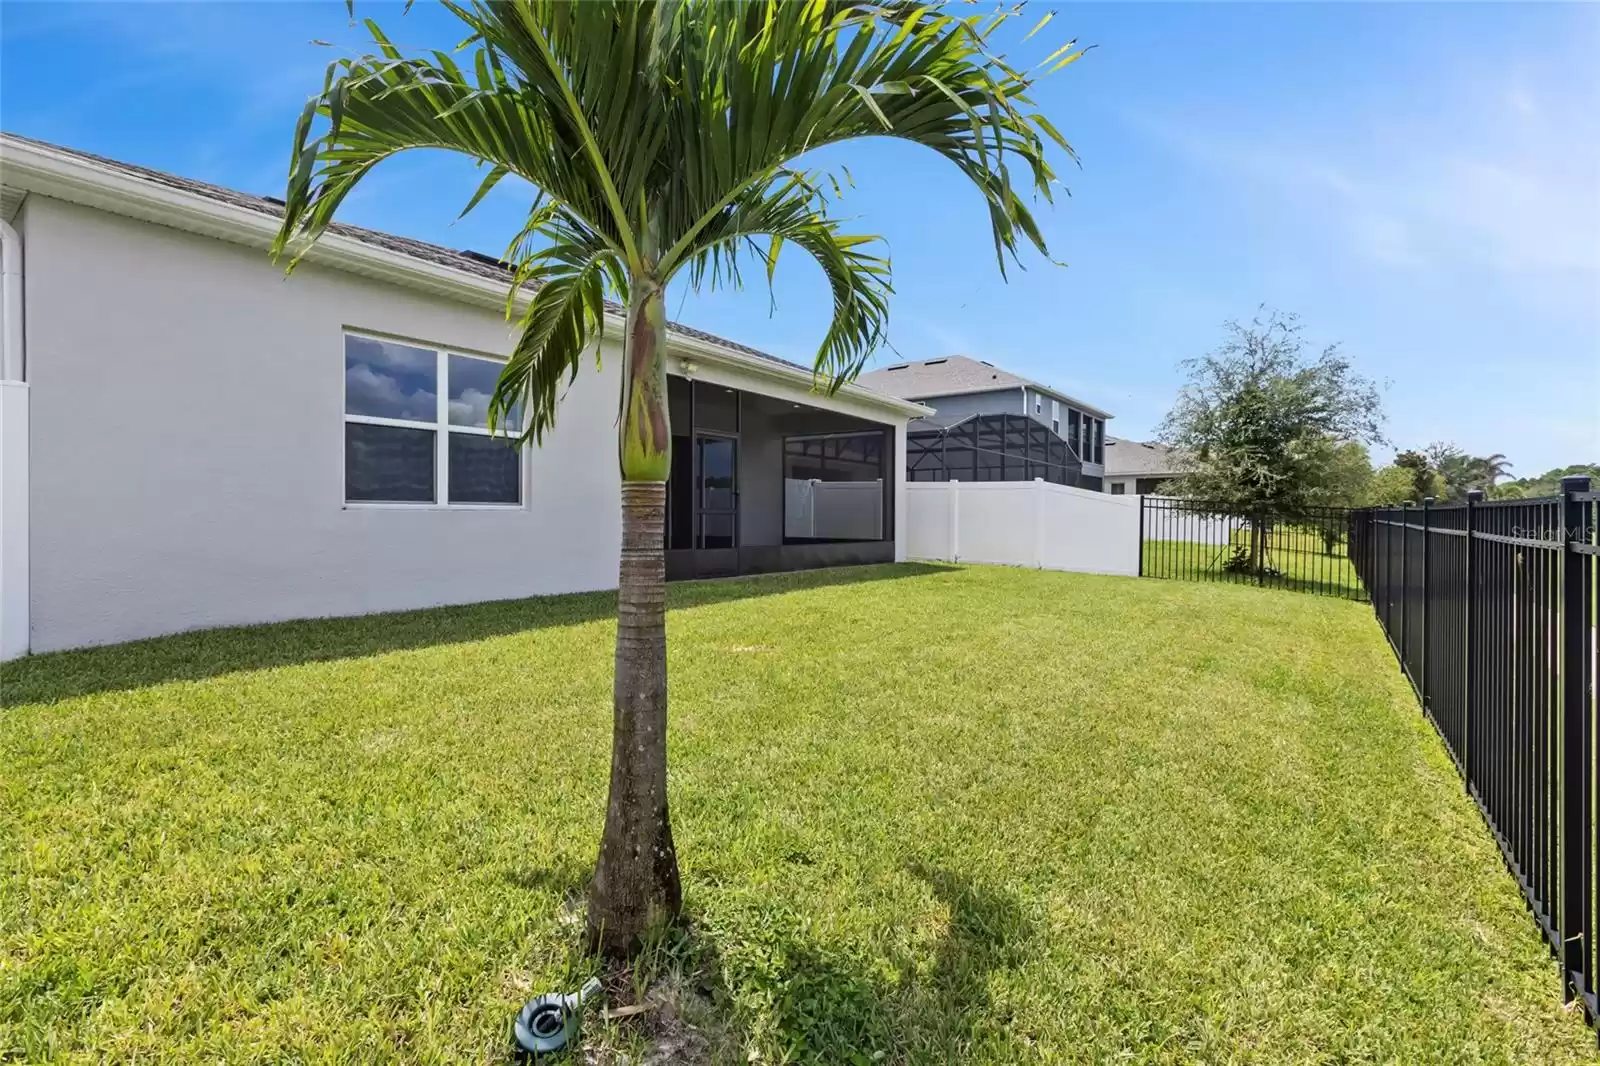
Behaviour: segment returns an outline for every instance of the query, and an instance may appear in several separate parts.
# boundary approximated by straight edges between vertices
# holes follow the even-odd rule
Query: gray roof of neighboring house
[[[949,417],[941,416],[935,414],[921,417],[911,420],[907,425],[908,432],[945,431],[979,416],[972,414]]]
[[[963,355],[952,355],[921,361],[895,364],[863,374],[856,380],[872,388],[904,399],[919,400],[931,397],[976,393],[1027,387],[1057,398],[1093,415],[1110,419],[1110,414],[1049,386],[999,368],[988,362]]]
[[[1105,477],[1131,476],[1136,477],[1169,476],[1181,473],[1181,466],[1173,449],[1155,442],[1141,442],[1107,436],[1105,443]]]
[[[5,136],[80,158],[176,189],[275,217],[282,217],[284,205],[277,199],[254,195],[12,133]],[[334,221],[328,231],[398,253],[500,281],[508,280],[511,272],[494,257],[475,252],[449,249],[443,246]],[[747,355],[791,367],[800,365],[740,343],[680,323],[668,323],[671,332],[705,341]],[[609,302],[608,307],[620,313],[625,309]]]

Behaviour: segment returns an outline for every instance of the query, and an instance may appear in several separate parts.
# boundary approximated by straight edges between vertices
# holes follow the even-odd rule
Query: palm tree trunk
[[[622,535],[615,658],[612,766],[605,828],[589,899],[586,934],[591,949],[613,959],[631,955],[652,925],[675,919],[681,910],[681,887],[669,819],[667,789],[667,701],[664,551],[665,482],[670,466],[670,430],[667,404],[664,300],[661,285],[651,278],[635,278],[630,292],[618,437],[622,482]]]

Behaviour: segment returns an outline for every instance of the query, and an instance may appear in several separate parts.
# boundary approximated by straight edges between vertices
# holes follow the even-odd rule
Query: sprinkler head
[[[602,989],[598,979],[590,978],[578,992],[569,994],[547,993],[530,1000],[519,1012],[513,1024],[513,1045],[519,1056],[528,1059],[562,1050],[579,1035],[582,1004]]]

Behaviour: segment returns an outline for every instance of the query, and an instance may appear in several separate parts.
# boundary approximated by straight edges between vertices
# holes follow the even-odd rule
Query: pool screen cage
[[[915,420],[908,427],[906,443],[908,481],[1030,481],[1036,479],[1073,487],[1099,487],[1086,484],[1079,458],[1066,441],[1042,423],[1026,415],[990,414],[969,416],[944,424],[934,417]]]

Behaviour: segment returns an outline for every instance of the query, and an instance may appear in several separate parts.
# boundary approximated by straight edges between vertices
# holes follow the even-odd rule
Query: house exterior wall
[[[919,402],[934,408],[941,420],[956,419],[982,414],[1024,414],[1045,426],[1052,426],[1052,395],[1034,389],[1017,386],[993,391],[918,398]],[[1068,435],[1068,402],[1058,400],[1062,424],[1058,435],[1066,439]],[[1103,464],[1084,461],[1083,475],[1097,478],[1103,475]]]
[[[618,359],[581,372],[561,405],[557,431],[524,457],[524,507],[482,510],[346,506],[343,479],[343,330],[348,327],[501,355],[511,346],[507,323],[492,311],[457,305],[309,266],[288,279],[258,251],[32,196],[27,287],[32,423],[32,651],[119,641],[190,628],[379,611],[614,586],[620,533],[614,423]]]
[[[13,351],[25,334],[11,318],[26,309],[12,304],[16,296],[9,273],[25,261],[27,234],[26,204],[22,205],[3,238],[7,275],[4,286],[11,296],[0,309],[1,353],[7,356],[0,365],[0,661],[26,653],[29,638],[30,566],[29,505],[30,386],[21,378],[22,351]]]
[[[31,651],[40,652],[214,626],[363,613],[615,587],[620,534],[615,426],[619,357],[608,347],[598,371],[587,361],[562,401],[556,430],[523,457],[523,506],[479,509],[344,503],[343,334],[346,328],[497,356],[510,351],[512,333],[500,313],[305,264],[289,279],[260,251],[34,195],[28,197],[27,325],[31,412]],[[735,367],[703,365],[700,376],[732,387],[817,402],[803,390]],[[866,406],[835,397],[841,411]]]
[[[1115,475],[1104,478],[1104,491],[1110,494],[1145,495],[1162,494],[1167,483],[1174,479],[1177,475],[1138,476],[1130,475]]]
[[[754,403],[745,403],[742,410],[738,477],[741,543],[748,545],[781,545],[783,540],[784,504],[783,431],[777,418]]]
[[[1056,432],[1076,448],[1078,442],[1071,440],[1069,412],[1075,408],[1067,401],[1058,399],[1045,392],[1031,388],[1026,390],[1027,415],[1037,421],[1054,429],[1052,414],[1052,402],[1057,403],[1060,415],[1060,429]],[[1087,478],[1101,478],[1105,469],[1102,463],[1092,461],[1093,456],[1086,454],[1083,458],[1083,475]],[[1104,434],[1104,420],[1097,415],[1091,415],[1077,408],[1082,418],[1092,418],[1100,420]]]
[[[980,414],[1023,414],[1023,391],[1019,386],[996,391],[921,398],[917,401],[935,409],[941,420],[957,419]]]

